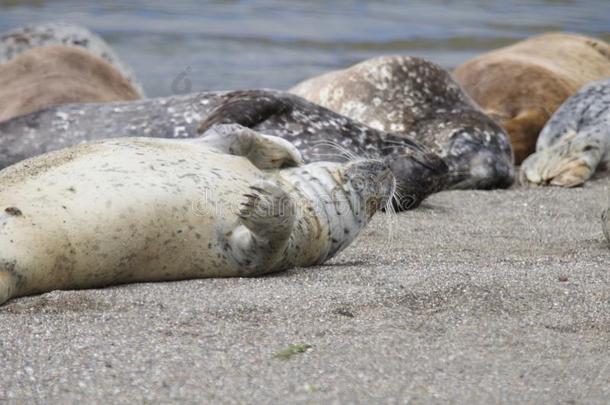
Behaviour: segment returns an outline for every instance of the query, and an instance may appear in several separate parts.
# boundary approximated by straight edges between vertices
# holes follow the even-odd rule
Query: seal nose
[[[498,156],[489,152],[480,152],[471,162],[470,174],[473,180],[473,182],[483,188],[491,188],[495,187],[506,188],[512,185],[515,176],[513,164],[505,159],[498,158]]]

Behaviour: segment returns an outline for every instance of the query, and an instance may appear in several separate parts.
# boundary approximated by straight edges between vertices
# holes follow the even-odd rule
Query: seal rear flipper
[[[255,166],[262,170],[299,166],[303,164],[303,160],[299,151],[290,142],[278,137],[263,134],[238,124],[217,124],[206,131],[202,138],[195,139],[194,142],[201,142],[214,148],[222,152],[245,157],[251,161]]]
[[[285,254],[285,250],[288,248],[296,217],[294,201],[287,192],[275,184],[268,182],[263,182],[251,187],[251,192],[243,196],[247,199],[242,204],[239,214],[240,222],[227,241],[234,258],[240,268],[242,275],[259,275],[281,270],[280,263]]]
[[[234,91],[229,93],[221,106],[211,113],[208,118],[199,125],[198,132],[201,134],[217,124],[223,124],[236,123],[251,128],[273,116],[278,115],[286,114],[292,111],[293,105],[288,101],[264,90],[248,90],[244,91]]]

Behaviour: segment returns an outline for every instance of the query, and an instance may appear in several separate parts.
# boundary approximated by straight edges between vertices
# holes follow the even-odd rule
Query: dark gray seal
[[[536,152],[528,157],[521,166],[520,181],[525,184],[571,187],[582,185],[598,170],[605,169],[610,161],[610,78],[586,85],[574,95],[567,99],[555,113],[542,130],[537,141]]]
[[[306,163],[317,161],[343,161],[358,156],[384,160],[390,167],[397,180],[397,200],[395,206],[398,210],[416,207],[427,195],[446,188],[447,166],[442,159],[408,136],[401,136],[374,129],[289,93],[266,90],[201,93],[128,102],[68,105],[51,108],[0,123],[0,167],[4,167],[26,158],[95,139],[139,136],[169,138],[191,138],[200,136],[220,124],[237,124],[286,139],[295,145],[301,153]]]
[[[493,120],[484,114],[447,71],[435,64],[419,58],[402,56],[386,56],[371,59],[342,70],[330,72],[307,80],[292,88],[291,92],[377,129],[411,136],[444,158],[449,166],[449,187],[458,189],[477,188],[484,189],[509,187],[514,181],[513,156],[510,143],[506,134]]]
[[[115,67],[137,90],[142,98],[144,94],[141,84],[137,81],[131,68],[123,62],[107,43],[103,39],[86,28],[75,24],[59,22],[30,25],[0,34],[0,63],[4,63],[33,48],[51,45],[62,45],[83,48],[92,54],[105,60]]]

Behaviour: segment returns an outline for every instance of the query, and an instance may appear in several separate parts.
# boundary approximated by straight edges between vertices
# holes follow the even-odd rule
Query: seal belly
[[[55,289],[88,288],[120,283],[237,275],[239,271],[220,246],[219,236],[233,228],[238,219],[236,215],[239,199],[262,174],[245,159],[204,150],[192,145],[169,140],[151,142],[145,139],[132,139],[128,141],[117,140],[85,145],[19,163],[0,172],[0,258],[0,270],[14,278],[16,289],[12,296],[26,295]]]

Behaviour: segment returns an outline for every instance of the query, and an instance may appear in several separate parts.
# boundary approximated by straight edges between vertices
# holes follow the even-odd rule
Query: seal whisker
[[[396,219],[394,218],[397,214],[395,207],[393,203],[399,195],[396,179],[394,178],[392,187],[392,191],[389,198],[386,202],[384,209],[386,214],[386,227],[388,231],[388,238],[390,249],[394,249],[394,243],[396,240],[395,236],[396,236],[394,224]]]
[[[341,154],[325,153],[312,153],[312,157],[313,156],[317,158],[321,158],[322,160],[326,160],[329,158],[331,158],[330,160],[334,160],[332,158],[340,158],[344,160],[344,161],[348,161],[351,160],[350,158],[345,156]]]
[[[355,160],[355,158],[352,154],[346,153],[342,150],[338,150],[338,153],[332,153],[332,151],[329,151],[325,153],[323,152],[314,152],[311,154],[317,155],[338,156],[339,156],[347,160],[347,161],[351,160]],[[328,146],[333,149],[338,149],[333,145],[321,145],[324,146]]]
[[[391,144],[389,145],[384,146],[384,149],[386,149],[394,147],[394,145],[399,146],[407,147],[412,148],[411,145],[405,142],[395,141],[394,141],[386,139],[385,138],[384,143]]]
[[[335,149],[344,155],[350,158],[348,159],[350,160],[354,160],[358,158],[358,156],[341,145],[337,143],[332,141],[325,140],[323,141],[318,141],[314,142],[315,147],[316,146],[327,146]]]

